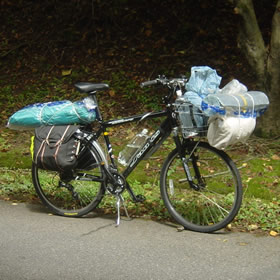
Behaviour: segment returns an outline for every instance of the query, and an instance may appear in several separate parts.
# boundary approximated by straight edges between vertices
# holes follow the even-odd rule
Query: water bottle
[[[148,131],[147,129],[143,129],[141,133],[137,134],[132,140],[131,142],[127,144],[127,145],[119,154],[118,158],[118,162],[124,166],[125,166],[129,165],[130,161],[133,157],[144,145],[149,136],[148,135]]]

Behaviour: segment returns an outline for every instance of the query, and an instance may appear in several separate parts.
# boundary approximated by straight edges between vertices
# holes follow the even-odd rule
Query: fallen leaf
[[[271,158],[274,160],[280,160],[280,157],[277,155],[273,155]]]
[[[18,203],[12,203],[13,207],[14,206],[18,205]]]
[[[229,223],[226,227],[227,230],[231,230],[232,229],[232,225],[230,224]]]
[[[253,178],[249,177],[248,178],[246,181],[246,183],[249,183],[252,179]]]
[[[109,90],[109,95],[112,97],[116,96],[115,95],[115,91],[113,90]]]
[[[269,235],[275,237],[279,235],[280,234],[275,231],[271,230],[269,234],[271,234]]]
[[[240,247],[241,246],[245,246],[249,244],[245,242],[244,242],[239,242]]]
[[[273,167],[272,166],[268,166],[266,167],[269,171],[273,171]]]
[[[180,227],[178,227],[177,230],[178,232],[182,232],[184,229],[184,227],[182,226]]]
[[[278,185],[279,181],[280,180],[276,179],[273,181],[273,186],[274,186]]]
[[[71,69],[69,70],[62,70],[62,76],[67,76],[71,75],[72,71]]]
[[[249,231],[250,230],[254,230],[258,229],[258,225],[254,224],[252,224],[248,226]]]

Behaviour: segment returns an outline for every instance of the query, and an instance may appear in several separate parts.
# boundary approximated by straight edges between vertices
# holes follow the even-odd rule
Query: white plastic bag
[[[230,116],[223,116],[218,114],[209,118],[209,126],[207,134],[208,141],[210,145],[218,149],[222,149],[223,150],[230,145],[240,142],[245,142],[250,136],[254,130],[256,123],[256,119],[253,117]]]
[[[228,83],[221,89],[220,89],[219,93],[224,94],[226,94],[230,95],[243,93],[248,91],[247,87],[243,84],[238,81],[239,80],[234,79]]]

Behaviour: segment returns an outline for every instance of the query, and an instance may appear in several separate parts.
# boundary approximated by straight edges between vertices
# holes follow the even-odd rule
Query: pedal
[[[146,197],[142,195],[136,195],[136,201],[134,201],[138,203],[139,202],[144,202],[146,199]]]

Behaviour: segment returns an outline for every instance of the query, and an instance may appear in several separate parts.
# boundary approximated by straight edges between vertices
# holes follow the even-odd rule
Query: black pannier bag
[[[68,125],[66,126],[43,126],[35,129],[33,160],[38,167],[38,168],[55,171],[68,171],[76,167],[77,161],[77,156],[79,151],[80,145],[80,141],[74,137],[75,132],[79,129],[79,126],[73,125]]]
[[[91,150],[88,146],[90,143],[88,137],[90,135],[90,131],[89,134],[87,131],[78,129],[77,133],[75,134],[76,138],[80,140],[80,145],[79,154],[77,158],[77,163],[75,167],[78,170],[90,170],[95,168],[98,166],[97,163],[96,158]]]

